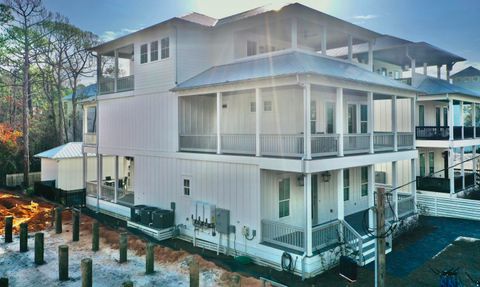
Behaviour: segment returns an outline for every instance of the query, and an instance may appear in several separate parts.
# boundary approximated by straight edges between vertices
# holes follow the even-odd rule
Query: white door
[[[337,193],[335,175],[334,173],[330,172],[330,178],[328,182],[325,182],[324,178],[321,173],[317,176],[318,180],[318,188],[317,192],[318,196],[318,224],[337,219]]]

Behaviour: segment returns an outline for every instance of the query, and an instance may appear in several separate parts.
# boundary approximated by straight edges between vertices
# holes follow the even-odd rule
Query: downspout
[[[100,72],[101,65],[100,60],[101,62],[101,58],[97,53],[96,57],[97,61],[97,89],[95,97],[96,111],[95,109],[96,127],[96,146],[97,168],[97,188],[96,209],[96,213],[100,212],[99,202],[100,198],[101,180],[100,175],[101,173],[100,168],[101,168],[99,152],[99,109],[98,98],[100,91],[100,82],[101,70]]]

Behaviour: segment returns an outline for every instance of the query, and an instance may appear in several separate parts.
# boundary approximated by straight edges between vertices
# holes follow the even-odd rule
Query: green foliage
[[[29,187],[27,188],[26,188],[25,192],[27,196],[31,196],[30,197],[34,195],[34,189],[33,187]]]

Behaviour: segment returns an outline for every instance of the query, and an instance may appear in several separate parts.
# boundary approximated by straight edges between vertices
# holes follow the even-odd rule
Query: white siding
[[[397,162],[397,180],[398,186],[404,185],[412,181],[411,172],[411,160],[403,160]],[[381,171],[386,173],[386,184],[391,185],[392,183],[392,162],[387,162],[389,163],[375,164],[375,171]],[[406,185],[398,191],[407,192],[411,192],[411,189],[409,185]],[[418,163],[417,168],[418,170]]]
[[[375,119],[374,123],[375,131],[380,132],[392,132],[392,123],[391,108],[392,100],[374,100],[374,115]],[[398,132],[411,132],[411,100],[402,98],[403,99],[397,99],[397,111],[396,115],[397,129]]]
[[[443,109],[444,107],[448,108],[448,104],[447,103],[432,101],[422,102],[424,101],[420,102],[417,102],[417,125],[419,125],[419,110],[418,106],[423,105],[425,110],[424,115],[425,126],[436,126],[436,109],[437,107],[441,108],[440,119],[441,120],[440,125],[443,126],[444,120],[444,114]],[[455,110],[456,114],[459,112]]]
[[[57,180],[58,174],[58,165],[57,160],[42,158],[41,161],[41,181]]]

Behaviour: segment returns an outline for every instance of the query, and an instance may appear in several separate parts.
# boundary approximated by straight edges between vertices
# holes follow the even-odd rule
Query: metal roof
[[[470,66],[458,72],[451,76],[451,78],[463,77],[478,76],[480,75],[480,70],[472,66]]]
[[[344,61],[313,54],[296,51],[289,51],[291,52],[280,53],[276,55],[242,61],[224,65],[213,67],[177,85],[172,91],[184,90],[214,85],[221,85],[243,81],[301,74],[314,74],[339,79],[364,83],[416,92],[418,92],[410,86],[400,82],[377,74],[366,70],[351,63]]]
[[[191,12],[193,13],[190,13],[181,17],[180,18],[187,21],[198,24],[203,26],[210,27],[214,26],[217,22],[217,19],[211,17],[206,15],[195,12]]]
[[[92,84],[77,90],[77,92],[76,96],[77,100],[81,100],[93,97],[95,97],[97,93],[97,84]],[[68,96],[63,97],[63,100],[72,100],[72,98],[73,94],[66,95]]]
[[[83,156],[82,153],[82,142],[71,142],[51,149],[40,153],[35,155],[35,157],[41,158],[56,159],[60,159],[79,158]],[[88,154],[88,156],[93,156],[90,154]]]
[[[445,80],[440,79],[427,76],[423,75],[416,75],[416,77],[423,77],[419,81],[415,80],[414,87],[421,91],[427,95],[432,95],[455,94],[459,94],[463,95],[476,97],[480,97],[480,93],[469,89],[452,84]]]

